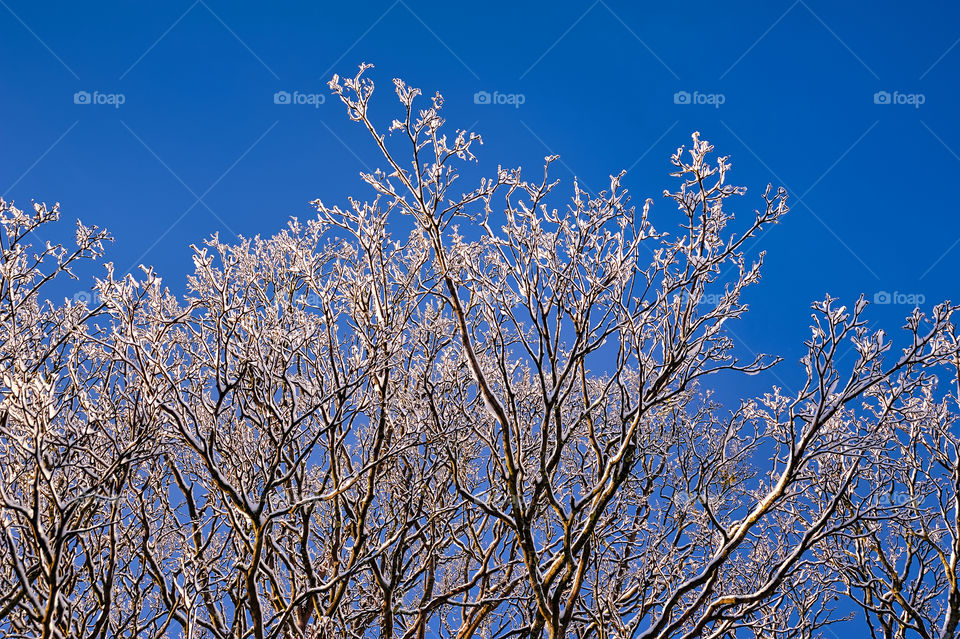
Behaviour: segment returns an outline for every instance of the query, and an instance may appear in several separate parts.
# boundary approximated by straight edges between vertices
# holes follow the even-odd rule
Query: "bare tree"
[[[0,389],[0,456],[3,460],[0,487],[0,624],[6,636],[67,637],[103,637],[126,633],[140,634],[162,625],[162,610],[153,614],[141,591],[128,590],[138,551],[131,500],[142,481],[141,472],[148,461],[147,441],[154,435],[156,421],[140,389],[130,384],[126,369],[99,346],[103,334],[91,323],[102,308],[81,303],[53,304],[45,297],[57,278],[74,276],[73,269],[80,260],[100,257],[107,234],[78,224],[74,249],[48,243],[36,253],[29,242],[59,218],[59,209],[37,204],[30,213],[0,201]]]
[[[722,324],[742,315],[741,290],[758,280],[760,263],[745,264],[742,244],[786,211],[784,192],[764,193],[765,206],[740,235],[724,234],[732,216],[723,210],[724,201],[745,191],[726,183],[727,158],[708,164],[711,147],[695,134],[688,161],[679,149],[673,158],[680,190],[666,193],[681,210],[680,234],[656,233],[648,219],[649,201],[638,215],[614,176],[608,190],[591,197],[575,185],[573,201],[561,213],[547,203],[556,181],[522,181],[518,171],[503,171],[459,198],[451,195],[456,159],[471,158],[475,135],[458,130],[452,144],[442,132],[442,97],[435,95],[429,108],[413,111],[418,91],[394,81],[405,115],[390,126],[408,146],[413,162],[402,162],[368,114],[374,84],[364,77],[365,65],[355,78],[330,82],[351,116],[371,133],[390,168],[362,176],[380,195],[414,219],[417,229],[429,239],[438,286],[433,293],[456,327],[455,349],[474,380],[469,411],[455,398],[460,421],[444,406],[450,399],[427,389],[435,429],[446,432],[448,460],[461,498],[505,525],[519,547],[525,578],[518,620],[530,636],[603,635],[612,627],[617,637],[724,636],[741,627],[788,633],[796,615],[783,616],[781,626],[770,627],[770,609],[786,601],[820,610],[824,591],[798,595],[808,572],[819,570],[808,553],[816,544],[859,521],[862,513],[841,511],[862,469],[863,446],[870,443],[849,406],[871,392],[910,393],[913,370],[930,364],[930,344],[946,328],[951,308],[939,307],[927,327],[918,316],[911,325],[912,344],[898,361],[884,368],[882,336],[866,334],[860,300],[851,314],[827,301],[815,306],[817,323],[806,360],[808,383],[793,399],[776,394],[744,405],[726,420],[696,407],[696,382],[722,369],[756,374],[770,364],[762,358],[740,363]],[[836,370],[837,350],[850,339],[858,343],[859,359],[847,376]],[[693,490],[702,513],[679,512],[673,496]],[[773,447],[772,468],[758,471],[752,463],[765,444]],[[504,192],[503,215],[493,212],[496,192]],[[476,239],[464,237],[456,225],[468,225]],[[649,266],[640,266],[645,250],[653,257]]]
[[[57,216],[40,206],[32,218],[4,203],[1,274],[0,487],[0,632],[28,637],[395,638],[807,638],[837,619],[836,596],[851,593],[894,637],[933,615],[956,614],[954,564],[943,536],[955,533],[956,453],[930,380],[955,351],[949,304],[908,318],[906,345],[895,358],[882,332],[867,331],[862,298],[848,310],[829,297],[815,304],[801,386],[725,405],[710,391],[712,375],[762,374],[780,358],[740,355],[728,326],[748,311],[741,294],[759,280],[763,255],[749,261],[745,246],[787,212],[785,191],[766,188],[753,215],[736,224],[730,208],[746,191],[728,183],[729,161],[698,136],[671,156],[678,187],[663,194],[673,208],[655,230],[650,199],[637,209],[616,174],[604,191],[589,193],[574,182],[570,199],[560,203],[549,156],[536,180],[504,168],[462,192],[455,184],[481,138],[467,131],[445,132],[440,94],[421,107],[418,90],[394,81],[402,112],[384,132],[369,114],[374,88],[364,64],[356,76],[329,83],[351,117],[369,132],[386,168],[361,175],[373,198],[330,207],[318,199],[316,220],[291,222],[280,234],[225,243],[215,236],[193,251],[194,268],[182,295],[171,293],[152,269],[119,277],[108,263],[93,306],[47,302],[40,289],[79,258],[100,256],[106,234],[79,226],[75,253],[56,246],[29,258],[25,239]],[[889,536],[923,567],[910,594],[890,594],[904,583],[872,549]],[[878,498],[877,485],[910,485],[921,499],[897,510]]]
[[[960,439],[956,432],[958,401],[957,375],[960,365],[955,334],[945,334],[940,344],[940,366],[923,379],[920,390],[889,404],[876,420],[882,424],[883,442],[865,478],[869,478],[861,499],[872,504],[877,516],[860,523],[828,547],[824,555],[834,565],[847,594],[861,607],[874,637],[948,639],[958,636],[960,617],[960,587],[957,564],[960,551]],[[934,371],[952,377],[953,392],[938,393]]]

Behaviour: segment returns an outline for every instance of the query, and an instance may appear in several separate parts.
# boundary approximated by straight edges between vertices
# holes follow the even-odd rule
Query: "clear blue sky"
[[[477,129],[484,137],[479,166],[490,174],[498,163],[537,169],[547,153],[561,154],[556,176],[568,180],[575,171],[588,187],[601,188],[610,173],[631,169],[625,182],[639,201],[654,196],[656,227],[671,227],[676,210],[658,196],[671,182],[667,157],[697,129],[733,160],[733,182],[750,187],[739,209],[748,216],[767,181],[790,189],[792,212],[752,248],[769,252],[763,282],[749,293],[751,316],[733,328],[747,349],[785,354],[781,378],[792,384],[812,301],[828,292],[851,303],[860,292],[923,296],[923,307],[957,295],[956,274],[960,265],[960,217],[953,195],[960,163],[958,4],[943,2],[834,3],[822,1],[644,3],[627,1],[462,3],[407,0],[333,3],[186,1],[79,3],[0,0],[0,194],[24,206],[32,199],[61,203],[66,218],[107,227],[117,238],[108,255],[120,270],[139,262],[155,265],[174,288],[191,265],[188,246],[212,233],[273,234],[290,216],[311,217],[310,199],[341,203],[348,195],[369,196],[357,172],[378,162],[374,148],[333,99],[321,104],[275,104],[276,92],[326,95],[329,75],[351,73],[361,61],[373,62],[384,120],[394,116],[390,79],[399,75],[428,94],[443,92],[450,125]],[[909,304],[872,306],[869,316],[890,332],[898,330]],[[482,90],[521,105],[475,103]],[[777,381],[768,376],[748,383],[766,387]]]

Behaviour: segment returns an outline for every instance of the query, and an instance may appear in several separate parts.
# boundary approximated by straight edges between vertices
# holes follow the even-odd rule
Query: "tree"
[[[634,208],[618,174],[604,191],[589,194],[574,181],[570,202],[556,205],[559,182],[549,177],[552,155],[536,180],[502,168],[464,193],[454,186],[480,137],[467,131],[445,134],[440,94],[419,108],[419,91],[395,80],[402,115],[383,132],[368,111],[374,89],[363,64],[355,77],[330,81],[331,89],[380,150],[386,168],[360,175],[375,195],[340,208],[315,201],[318,216],[269,238],[211,239],[194,250],[194,269],[181,296],[170,293],[151,269],[118,277],[110,266],[96,285],[98,305],[40,302],[47,275],[26,260],[24,238],[50,220],[47,214],[6,239],[2,283],[10,311],[3,324],[2,519],[5,538],[0,562],[0,628],[14,636],[362,637],[579,637],[810,637],[837,618],[833,601],[859,587],[849,555],[879,526],[902,526],[872,488],[894,465],[890,434],[908,406],[930,405],[932,373],[957,353],[947,304],[908,319],[906,347],[892,360],[884,334],[867,331],[862,298],[849,310],[829,298],[815,304],[802,388],[724,405],[710,391],[711,375],[762,374],[780,359],[758,355],[742,361],[726,326],[747,312],[741,293],[759,280],[763,257],[748,261],[745,245],[787,212],[785,191],[767,187],[752,218],[737,228],[728,207],[746,191],[727,182],[730,163],[697,135],[671,157],[678,187],[663,194],[680,211],[669,233],[653,228],[651,199]],[[105,234],[80,227],[76,257],[48,247],[56,273],[70,274],[70,259],[100,256]],[[856,349],[856,362],[841,367],[844,348]]]
[[[91,322],[101,308],[71,303],[56,305],[44,300],[43,291],[58,278],[75,276],[72,269],[82,260],[99,258],[108,237],[104,231],[77,225],[74,249],[48,243],[38,253],[31,253],[29,239],[59,218],[59,209],[37,204],[28,213],[0,200],[0,385],[0,456],[2,460],[0,494],[0,625],[8,636],[67,637],[110,636],[126,632],[137,633],[160,622],[149,614],[147,597],[134,586],[141,543],[135,533],[135,497],[149,462],[148,443],[156,433],[156,420],[146,396],[150,391],[134,384],[127,369],[102,347],[107,335]]]
[[[447,450],[460,497],[503,523],[517,543],[526,579],[520,614],[533,635],[600,634],[611,625],[625,636],[721,636],[740,626],[769,623],[771,609],[817,567],[805,558],[811,547],[862,518],[862,511],[841,512],[861,468],[865,438],[849,405],[872,393],[887,401],[912,391],[911,375],[931,363],[930,345],[947,326],[950,310],[939,307],[927,328],[919,318],[912,324],[913,344],[895,364],[882,367],[883,336],[866,334],[860,300],[850,315],[827,300],[815,306],[818,321],[806,360],[808,383],[794,399],[775,395],[744,405],[726,420],[704,407],[691,416],[696,381],[721,369],[755,373],[766,368],[762,358],[742,364],[730,355],[733,345],[720,327],[741,314],[740,292],[759,278],[759,263],[746,266],[741,246],[786,211],[784,192],[764,193],[765,207],[739,237],[722,235],[731,217],[722,209],[725,200],[744,191],[726,184],[727,159],[708,165],[710,146],[695,135],[688,162],[680,149],[672,158],[681,189],[669,194],[682,212],[681,233],[674,238],[654,231],[648,219],[649,202],[638,217],[614,176],[609,191],[590,197],[575,185],[573,202],[562,214],[545,204],[555,181],[525,182],[517,172],[502,172],[459,199],[449,195],[457,171],[449,165],[456,158],[470,158],[475,137],[459,130],[452,146],[441,132],[441,96],[414,116],[415,90],[394,81],[406,116],[389,127],[409,143],[414,162],[404,169],[367,113],[373,90],[362,69],[354,79],[330,82],[352,117],[368,128],[391,170],[362,176],[379,194],[415,220],[418,231],[429,237],[439,289],[434,294],[455,322],[459,349],[475,385],[474,409],[460,421],[443,415],[444,397],[428,392],[436,429],[448,431],[445,441],[476,441],[464,459],[461,446]],[[689,493],[693,489],[704,512],[699,520],[654,497]],[[852,338],[860,344],[858,361],[843,381],[835,363],[839,345]],[[764,443],[774,444],[774,467],[764,476],[748,467]],[[501,187],[506,191],[503,217],[496,223],[490,201]],[[454,224],[473,221],[481,239],[463,240]],[[640,268],[639,257],[646,247],[654,258],[650,267]],[[728,264],[738,273],[731,282],[720,281]],[[786,631],[790,617],[764,632]],[[717,303],[700,304],[712,289]],[[771,534],[786,543],[768,547]]]
[[[957,636],[960,623],[960,587],[957,564],[960,551],[960,438],[955,431],[957,420],[960,361],[957,356],[955,333],[943,335],[941,370],[953,378],[955,391],[938,394],[934,375],[922,380],[923,386],[876,419],[882,426],[883,442],[870,469],[867,498],[880,515],[860,523],[830,544],[823,553],[837,570],[846,593],[862,609],[874,637],[948,639]]]

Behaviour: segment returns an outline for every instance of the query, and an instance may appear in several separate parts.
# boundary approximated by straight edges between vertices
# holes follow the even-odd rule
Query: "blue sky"
[[[837,3],[814,0],[674,4],[618,1],[462,3],[400,0],[337,3],[192,1],[67,3],[0,0],[0,194],[24,207],[32,199],[61,203],[65,218],[108,227],[117,239],[107,255],[121,270],[138,263],[153,264],[175,288],[191,265],[188,246],[211,234],[273,234],[292,216],[310,217],[312,198],[332,203],[369,195],[357,172],[378,162],[374,148],[333,99],[317,105],[332,73],[350,74],[362,60],[373,63],[383,121],[394,116],[390,79],[399,75],[428,94],[442,91],[450,125],[473,128],[484,136],[479,168],[489,175],[499,164],[537,170],[548,152],[562,155],[555,175],[569,183],[574,172],[588,188],[602,188],[610,174],[629,168],[625,183],[639,203],[653,196],[655,226],[666,229],[675,222],[675,209],[659,195],[672,186],[667,157],[696,130],[733,160],[732,181],[750,188],[738,208],[747,217],[768,181],[790,190],[792,212],[750,249],[768,251],[763,282],[748,293],[752,313],[733,328],[746,350],[781,353],[788,358],[779,377],[791,384],[804,338],[808,337],[809,303],[828,292],[850,303],[860,294],[899,293],[868,312],[876,327],[896,331],[915,299],[924,307],[957,296],[956,274],[960,265],[960,216],[951,197],[960,163],[960,124],[956,118],[960,61],[960,6],[952,3]],[[274,95],[284,90],[305,104],[275,104]],[[765,377],[748,383],[758,390],[777,381]]]

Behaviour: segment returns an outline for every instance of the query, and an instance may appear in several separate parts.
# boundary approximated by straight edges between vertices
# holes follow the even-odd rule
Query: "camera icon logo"
[[[291,94],[286,91],[282,90],[274,93],[273,100],[275,104],[291,104]]]
[[[491,104],[491,94],[487,91],[480,90],[474,94],[474,104]]]
[[[875,104],[891,104],[891,95],[889,92],[880,90],[882,91],[875,92],[873,98]]]
[[[891,304],[891,295],[889,292],[880,290],[874,294],[874,304]]]
[[[74,93],[73,98],[74,104],[82,105],[91,103],[91,94],[86,91],[82,90]]]
[[[691,94],[686,91],[679,91],[674,93],[673,100],[675,104],[691,104]]]

